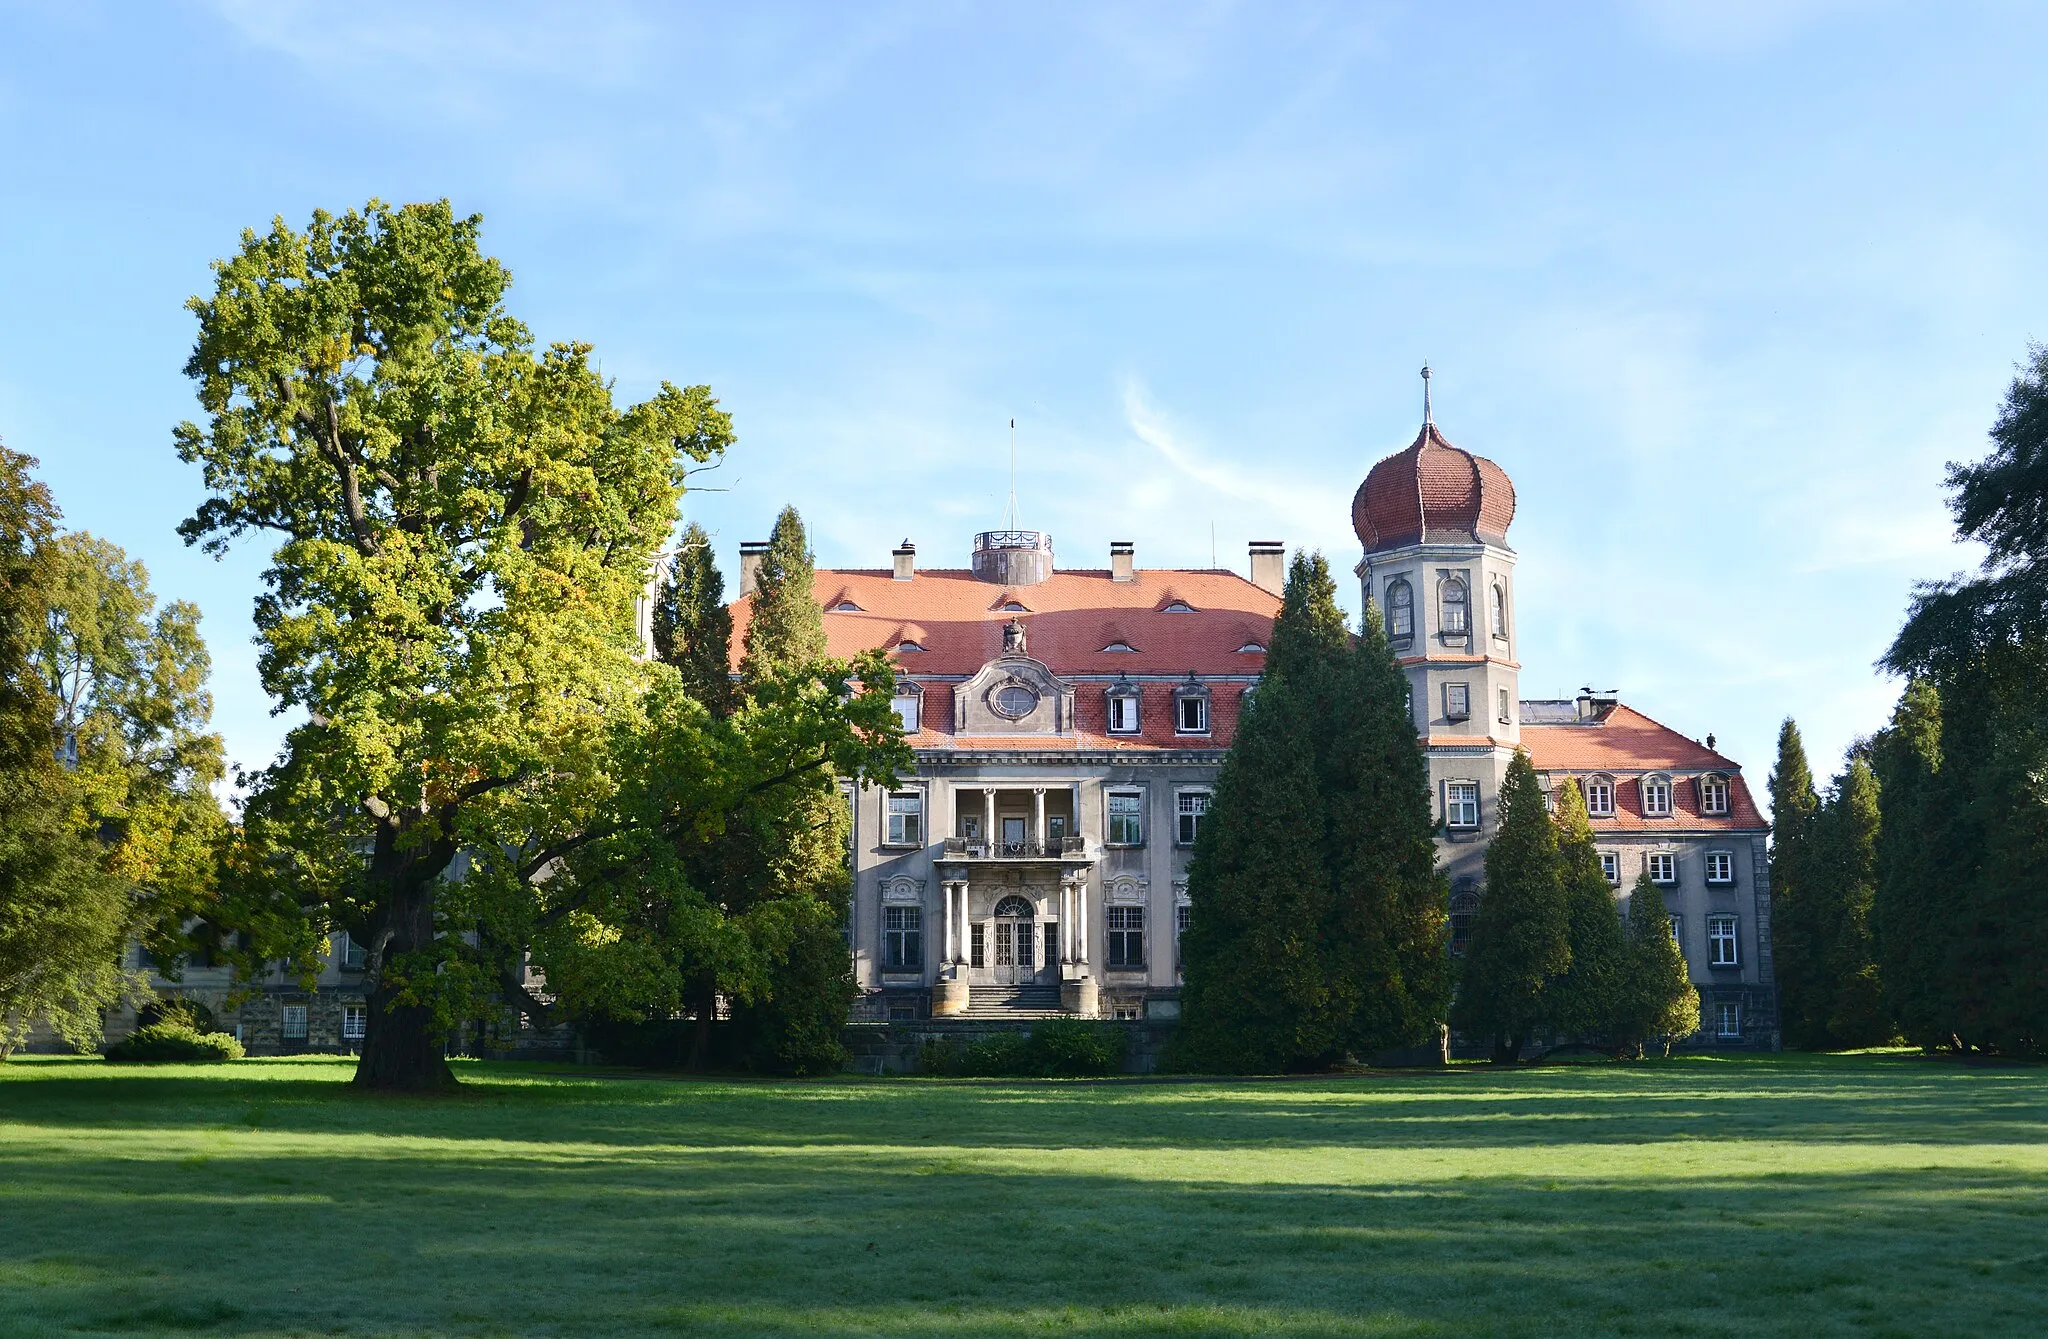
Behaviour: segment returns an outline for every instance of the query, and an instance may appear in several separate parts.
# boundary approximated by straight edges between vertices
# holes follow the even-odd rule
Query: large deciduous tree
[[[1259,690],[1242,714],[1190,867],[1191,921],[1181,941],[1185,987],[1178,1061],[1189,1068],[1270,1072],[1325,1063],[1347,1053],[1364,1057],[1421,1041],[1440,1026],[1450,993],[1445,944],[1447,890],[1436,872],[1426,776],[1403,677],[1373,616],[1355,642],[1346,632],[1327,565],[1320,555],[1295,556]]]
[[[102,1010],[142,988],[138,979],[119,965],[125,941],[137,918],[126,884],[107,864],[83,791],[58,761],[52,730],[60,709],[39,661],[63,572],[56,507],[45,485],[33,478],[34,459],[0,446],[0,797],[0,981],[0,1059],[8,1056],[40,1022],[77,1047],[87,1047],[99,1038]]]
[[[211,496],[180,530],[215,553],[252,530],[277,539],[256,611],[262,679],[281,709],[303,711],[277,763],[255,777],[231,887],[251,937],[245,971],[277,956],[308,972],[337,928],[366,944],[369,1024],[356,1082],[375,1088],[432,1089],[454,1081],[442,1057],[449,1027],[501,997],[545,1019],[570,993],[635,1002],[673,990],[670,952],[709,919],[671,852],[678,835],[707,834],[750,796],[887,761],[893,736],[885,667],[825,666],[787,677],[759,708],[721,724],[678,687],[672,670],[640,660],[632,609],[672,523],[688,464],[710,460],[732,443],[732,424],[705,387],[662,386],[650,400],[621,408],[580,343],[540,350],[503,305],[510,274],[479,247],[479,219],[457,217],[446,202],[390,207],[378,202],[337,217],[317,212],[303,233],[279,221],[217,265],[213,294],[191,301],[201,327],[189,366],[207,421],[177,429],[180,456],[201,466]],[[536,990],[527,956],[547,977]]]
[[[1556,831],[1546,810],[1543,793],[1526,751],[1518,749],[1506,772],[1500,789],[1498,830],[1485,856],[1486,883],[1466,954],[1451,1017],[1452,1025],[1472,1038],[1491,1040],[1496,1063],[1514,1062],[1545,1018],[1547,988],[1571,965],[1570,923],[1560,871]]]

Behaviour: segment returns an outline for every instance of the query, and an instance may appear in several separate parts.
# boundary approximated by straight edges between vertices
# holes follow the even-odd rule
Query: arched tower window
[[[1491,631],[1493,636],[1503,638],[1507,637],[1507,599],[1504,584],[1495,581],[1490,588],[1490,601]]]
[[[1414,618],[1412,589],[1406,580],[1397,579],[1389,583],[1386,592],[1387,627],[1389,639],[1398,645],[1404,645],[1412,639]]]
[[[1440,589],[1440,625],[1442,634],[1446,637],[1461,637],[1467,635],[1469,627],[1469,593],[1463,578],[1450,577],[1443,582]]]

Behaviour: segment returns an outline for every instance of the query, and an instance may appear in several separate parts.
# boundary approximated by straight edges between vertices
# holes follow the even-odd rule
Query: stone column
[[[1075,955],[1075,960],[1085,966],[1089,962],[1088,953],[1089,938],[1088,909],[1085,882],[1077,883],[1075,888],[1077,941]]]
[[[1046,840],[1046,787],[1037,787],[1033,789],[1034,801],[1034,830],[1031,839],[1043,844]]]
[[[967,934],[965,918],[965,883],[946,882],[941,885],[945,908],[946,938],[946,962],[951,974],[942,973],[933,990],[932,1010],[935,1017],[957,1015],[969,1005],[970,989],[965,965]],[[956,908],[956,888],[960,896]]]
[[[987,851],[991,857],[995,855],[997,850],[996,844],[998,837],[996,829],[996,790],[992,787],[984,788],[984,839],[987,844]]]
[[[954,948],[955,942],[954,928],[955,924],[952,885],[948,883],[941,883],[943,905],[941,926],[942,938],[942,963],[950,964],[956,961]]]
[[[1060,962],[1062,966],[1072,963],[1073,923],[1073,891],[1071,882],[1063,879],[1060,888]]]

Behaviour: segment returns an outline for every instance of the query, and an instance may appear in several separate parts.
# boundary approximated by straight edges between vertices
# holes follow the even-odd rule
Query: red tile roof
[[[889,570],[819,570],[814,583],[832,656],[914,642],[926,649],[894,656],[901,673],[913,676],[969,677],[1002,652],[1004,626],[1014,618],[1025,626],[1027,653],[1057,674],[1201,677],[1260,675],[1280,599],[1228,570],[1140,570],[1130,582],[1114,582],[1107,570],[1065,570],[1036,585],[1008,587],[981,581],[970,570],[920,570],[911,581],[897,581]],[[908,741],[917,749],[1143,750],[1228,748],[1245,685],[1210,682],[1209,734],[1181,735],[1174,731],[1173,683],[1139,682],[1141,734],[1109,735],[1104,685],[1076,685],[1076,731],[1061,735],[955,735],[952,685],[924,681],[920,728]],[[752,602],[744,597],[733,604],[732,662],[737,668]],[[1135,648],[1125,653],[1102,650],[1117,641]],[[1002,607],[1014,600],[1028,612],[1008,613]],[[835,612],[840,603],[857,604],[861,612]],[[1166,612],[1176,599],[1193,612]]]
[[[1517,507],[1513,483],[1497,464],[1450,444],[1432,423],[1426,423],[1408,448],[1376,463],[1354,496],[1353,525],[1368,553],[1428,540],[1455,539],[1503,544]]]
[[[1610,774],[1615,778],[1615,816],[1592,819],[1596,830],[1655,830],[1659,828],[1761,830],[1769,826],[1758,809],[1736,762],[1627,706],[1617,703],[1595,723],[1522,726],[1521,739],[1538,771],[1566,775]],[[1642,813],[1639,775],[1660,771],[1674,773],[1672,816],[1647,817]],[[1708,771],[1727,775],[1730,785],[1730,812],[1725,815],[1701,814],[1697,776]]]

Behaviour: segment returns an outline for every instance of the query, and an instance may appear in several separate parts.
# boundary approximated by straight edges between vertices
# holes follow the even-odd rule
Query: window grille
[[[1122,969],[1141,969],[1145,966],[1144,943],[1144,908],[1140,906],[1113,906],[1106,908],[1105,921],[1107,937],[1108,967]]]
[[[919,971],[924,965],[921,933],[922,929],[922,908],[918,906],[885,906],[884,965],[886,970],[901,971]]]
[[[1143,844],[1142,795],[1136,792],[1112,792],[1108,798],[1109,833],[1108,844],[1119,846],[1138,846]]]
[[[283,1039],[287,1041],[306,1041],[308,1034],[307,1007],[302,1005],[284,1005],[281,1014],[281,1031]]]
[[[1739,1001],[1722,1000],[1716,1003],[1717,1027],[1717,1037],[1724,1039],[1737,1039],[1742,1035],[1741,1020],[1741,1007]]]
[[[367,1028],[367,1008],[362,1005],[344,1005],[341,1027],[341,1037],[344,1042],[359,1042],[365,1039]]]

